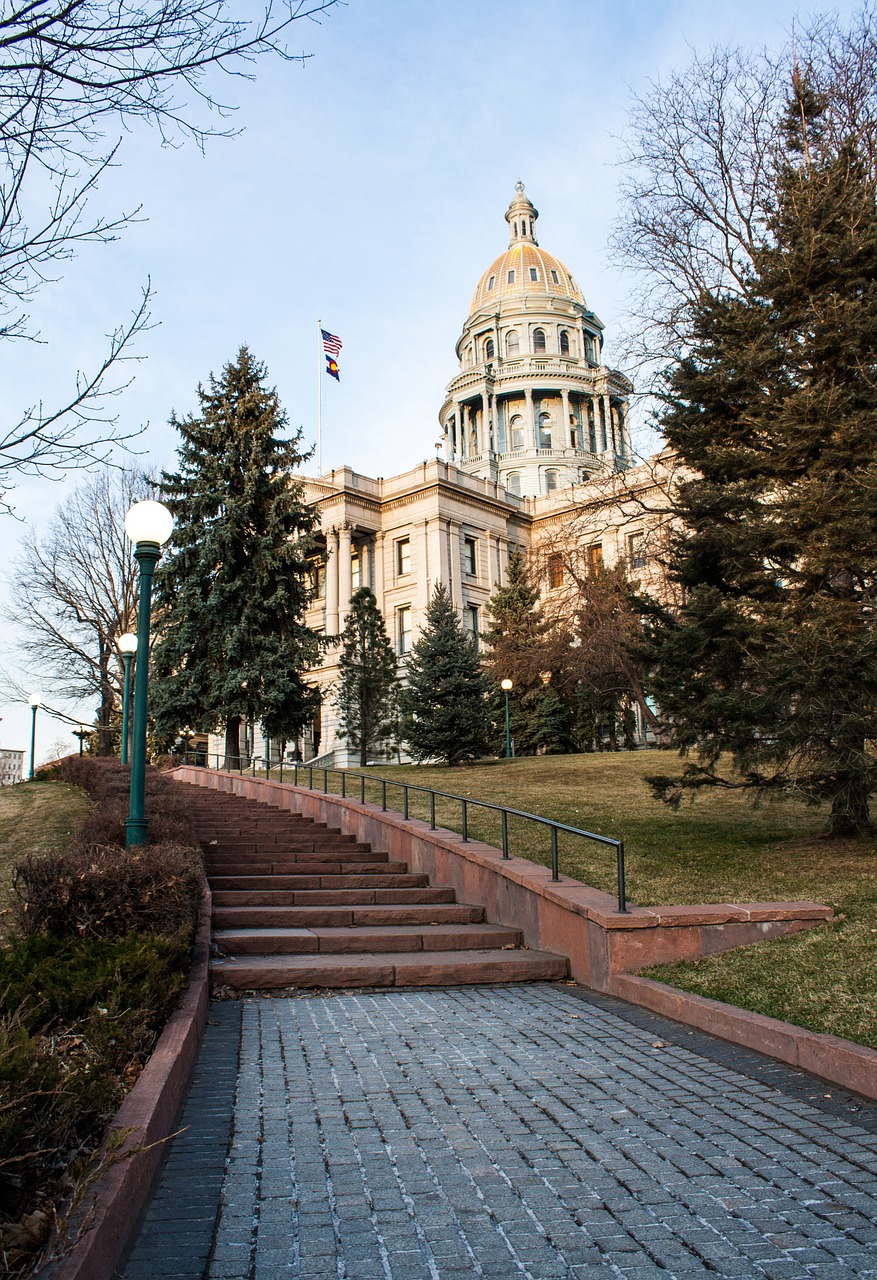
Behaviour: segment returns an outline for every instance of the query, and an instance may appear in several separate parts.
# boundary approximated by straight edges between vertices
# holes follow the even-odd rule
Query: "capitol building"
[[[333,695],[342,633],[352,593],[362,585],[373,589],[404,674],[404,659],[419,634],[435,584],[445,584],[465,626],[475,637],[488,626],[486,605],[496,586],[504,584],[508,557],[515,548],[528,553],[544,592],[558,586],[556,556],[538,554],[563,530],[574,527],[589,563],[642,565],[643,519],[635,491],[652,487],[652,469],[633,467],[629,423],[630,381],[604,363],[603,327],[568,268],[538,243],[536,209],[519,181],[505,215],[508,245],[478,279],[456,348],[457,371],[447,386],[439,412],[442,454],[390,478],[374,478],[344,466],[304,482],[306,499],[317,511],[318,527],[312,569],[315,594],[305,621],[330,639],[322,666],[311,675],[321,694],[321,712],[295,748],[303,759],[343,767],[359,761],[340,736]],[[209,750],[222,750],[216,738]]]

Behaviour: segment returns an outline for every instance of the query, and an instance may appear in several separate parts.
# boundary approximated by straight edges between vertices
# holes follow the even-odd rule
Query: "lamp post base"
[[[145,818],[128,818],[125,823],[126,829],[126,848],[129,849],[146,845],[148,825],[147,819]]]

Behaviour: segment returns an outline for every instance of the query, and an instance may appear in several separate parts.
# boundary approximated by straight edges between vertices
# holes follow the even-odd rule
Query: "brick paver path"
[[[495,1280],[690,1280],[699,1276],[837,1280],[877,1276],[877,1108],[781,1066],[610,1000],[559,985],[375,992],[246,1000],[231,1142],[216,1222],[200,1203],[185,1209],[185,1177],[169,1172],[125,1275],[127,1280],[177,1276],[191,1280],[447,1280],[477,1276]],[[230,1006],[215,1006],[213,1038],[229,1033]],[[182,1198],[174,1215],[174,1177]]]

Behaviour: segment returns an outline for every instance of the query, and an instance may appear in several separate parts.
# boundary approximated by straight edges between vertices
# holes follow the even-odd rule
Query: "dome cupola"
[[[545,494],[585,479],[596,470],[626,467],[630,458],[627,412],[631,383],[602,364],[602,324],[587,305],[583,293],[565,265],[539,245],[535,232],[538,212],[519,181],[504,217],[509,229],[509,246],[483,273],[476,286],[457,349],[460,372],[449,385],[440,416],[444,432],[446,457],[464,470],[503,483],[510,493],[524,497]]]

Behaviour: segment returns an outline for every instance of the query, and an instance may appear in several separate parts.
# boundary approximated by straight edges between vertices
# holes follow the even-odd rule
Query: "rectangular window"
[[[645,540],[643,532],[635,532],[627,536],[627,556],[629,567],[633,569],[643,568],[646,564]]]
[[[363,585],[361,581],[361,559],[358,552],[354,552],[351,561],[351,580],[353,589],[357,590]]]
[[[491,275],[488,280],[487,286],[487,290],[492,291],[494,287],[495,283],[495,276]]]
[[[510,269],[507,274],[507,282],[510,286],[515,283],[515,269]]]
[[[590,545],[587,549],[587,558],[589,571],[596,576],[602,569],[603,563],[603,549],[600,543]]]
[[[409,653],[411,646],[411,610],[408,606],[397,609],[397,648],[400,655]]]
[[[551,269],[551,273],[552,281],[555,285],[559,285],[559,279],[557,271],[555,269]]]
[[[324,599],[326,592],[326,566],[324,562],[320,561],[312,561],[309,567],[309,577],[312,594],[315,599]]]
[[[537,268],[533,267],[529,267],[529,274],[531,282],[537,282],[538,278],[538,273]]]
[[[548,585],[550,589],[555,589],[563,585],[563,568],[562,557],[560,553],[551,553],[548,558],[547,568],[548,574]]]
[[[410,550],[410,538],[404,538],[396,541],[396,572],[397,576],[401,576],[410,573],[411,569]]]
[[[477,573],[477,547],[476,540],[469,537],[465,537],[463,547],[463,558],[464,570],[467,574],[474,575]]]
[[[479,606],[469,605],[466,612],[466,619],[467,629],[473,640],[476,649],[480,649],[479,622]]]

